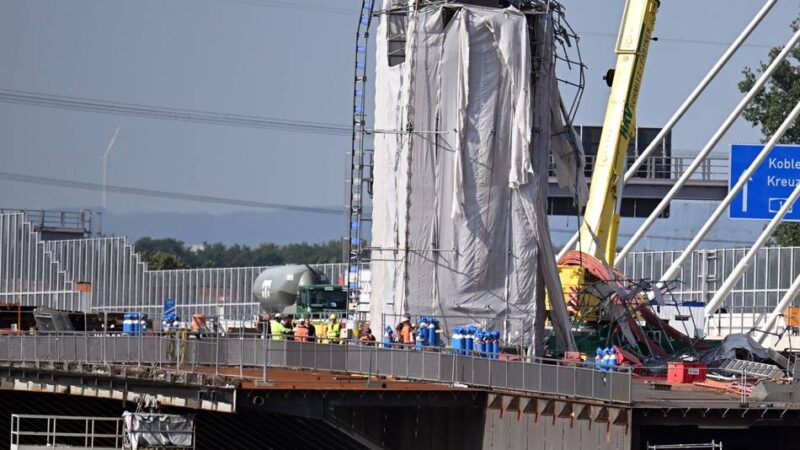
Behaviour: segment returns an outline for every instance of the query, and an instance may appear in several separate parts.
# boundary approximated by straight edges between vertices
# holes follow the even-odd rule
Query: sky
[[[0,90],[16,90],[156,106],[345,125],[350,125],[355,28],[360,0],[69,0],[2,0],[0,8]],[[351,142],[345,137],[181,122],[0,103],[1,171],[99,183],[102,178],[102,156],[117,126],[121,128],[109,158],[108,184],[306,206],[344,206],[345,155]],[[673,0],[662,2],[653,43],[638,108],[638,125],[661,127],[764,2],[757,0]],[[703,146],[741,96],[736,87],[744,67],[756,65],[772,46],[783,45],[791,35],[789,23],[800,7],[798,0],[782,0],[673,133],[674,154],[690,154]],[[601,77],[614,63],[613,46],[624,2],[620,0],[563,0],[570,24],[583,35],[580,44],[587,70],[586,91],[575,123],[592,125],[601,124],[609,91]],[[101,193],[0,180],[0,208],[70,208],[100,205]],[[114,214],[177,212],[218,214],[252,210],[239,206],[207,204],[109,193],[107,211]],[[763,137],[745,121],[739,121],[715,150],[723,157],[731,143],[758,141]],[[653,234],[691,234],[692,229],[682,217],[659,222]],[[726,236],[751,237],[764,223],[723,224]],[[676,211],[707,212],[712,204],[679,204]],[[554,227],[574,226],[574,219],[554,219]],[[624,221],[623,232],[636,228],[637,221]]]

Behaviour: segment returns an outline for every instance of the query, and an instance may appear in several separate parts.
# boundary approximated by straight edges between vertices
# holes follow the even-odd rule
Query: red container
[[[697,362],[668,362],[667,381],[675,383],[690,383],[698,381],[703,381],[706,379],[707,367],[705,363]]]

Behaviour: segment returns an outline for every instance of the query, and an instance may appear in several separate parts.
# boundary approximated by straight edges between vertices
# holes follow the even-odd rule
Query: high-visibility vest
[[[340,337],[341,325],[340,323],[336,322],[329,324],[327,331],[327,337],[330,339],[337,339]]]
[[[403,321],[398,327],[398,332],[400,336],[400,341],[404,344],[413,344],[414,340],[412,334],[412,327],[409,322]]]
[[[308,329],[305,325],[299,325],[295,327],[294,332],[294,337],[295,341],[304,342],[306,343],[309,330]]]
[[[285,327],[280,322],[276,320],[272,320],[270,323],[271,332],[272,334],[272,340],[279,341],[283,340],[284,338]]]

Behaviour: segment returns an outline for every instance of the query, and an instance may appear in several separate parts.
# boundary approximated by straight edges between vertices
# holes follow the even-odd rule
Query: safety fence
[[[126,238],[114,237],[52,241],[43,241],[23,212],[0,213],[0,303],[16,303],[24,305],[42,305],[60,309],[81,310],[86,300],[75,288],[77,281],[89,281],[92,287],[91,304],[95,311],[142,311],[154,317],[160,313],[165,298],[176,299],[180,315],[187,317],[194,313],[233,317],[252,316],[262,311],[253,294],[253,283],[260,272],[269,266],[150,271]],[[800,271],[800,247],[762,248],[723,304],[723,313],[732,315],[765,314],[772,310]],[[676,301],[707,302],[745,254],[746,249],[696,250],[685,262],[672,290]],[[679,251],[632,252],[621,263],[620,270],[632,279],[657,280],[679,255]],[[314,264],[335,283],[344,283],[347,276],[346,264]]]
[[[793,281],[800,273],[800,247],[769,247],[760,249],[752,262],[726,299],[723,306],[727,314],[764,314],[772,311]],[[744,256],[748,249],[710,249],[694,251],[686,261],[671,288],[674,298],[680,302],[692,301],[704,303],[710,299]],[[653,251],[632,253],[625,258],[620,266],[623,273],[631,279],[641,279],[658,280],[661,276],[680,255],[681,251]]]
[[[219,315],[222,307],[225,315],[238,316],[256,314],[261,310],[252,293],[254,279],[268,266],[192,269],[155,271],[149,270],[126,237],[113,237],[52,241],[43,241],[23,212],[0,214],[0,302],[39,305],[72,310],[81,309],[81,297],[74,289],[75,282],[86,281],[92,284],[92,304],[94,309],[113,311],[133,310],[151,312],[161,308],[164,298],[175,298],[182,314],[197,313]],[[770,311],[800,271],[800,248],[762,248],[751,266],[734,289],[725,304],[728,311],[735,313],[761,313]],[[684,265],[674,291],[680,300],[706,301],[745,253],[745,249],[696,250]],[[625,258],[620,267],[630,278],[656,280],[679,255],[679,251],[634,252]],[[346,283],[347,264],[333,263],[313,265],[335,283]]]
[[[123,418],[62,416],[58,415],[49,416],[22,414],[11,414],[10,445],[11,450],[25,450],[55,448],[74,448],[106,450],[123,448],[124,434]]]
[[[195,372],[202,367],[222,375],[268,380],[268,368],[304,369],[396,378],[454,385],[472,386],[622,403],[630,403],[632,375],[626,367],[610,371],[596,370],[593,364],[523,357],[516,361],[495,359],[474,355],[462,355],[446,349],[436,351],[382,347],[378,345],[366,345],[353,341],[336,344],[275,340],[263,335],[245,335],[238,337],[212,337],[182,340],[173,335],[133,336],[80,333],[41,333],[33,335],[9,335],[0,337],[0,362],[15,363],[72,363],[114,365],[118,364],[157,367],[177,367],[181,370]]]
[[[139,311],[153,313],[161,310],[165,298],[176,299],[180,314],[190,316],[193,312],[214,315],[245,316],[259,313],[262,309],[252,294],[253,284],[258,274],[270,266],[207,268],[151,271],[126,237],[106,237],[44,241],[30,219],[40,220],[39,216],[30,216],[28,212],[0,212],[0,303],[19,304],[27,306],[41,306],[70,310],[84,310],[86,301],[90,301],[92,309],[103,311]],[[345,283],[347,271],[345,264],[315,264],[315,268],[326,274],[333,283]],[[91,283],[92,294],[88,300],[74,289],[77,282]]]

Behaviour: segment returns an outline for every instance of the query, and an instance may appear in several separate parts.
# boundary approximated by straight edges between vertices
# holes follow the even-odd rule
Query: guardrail
[[[57,229],[80,230],[90,235],[94,230],[92,223],[94,213],[89,210],[72,211],[52,210],[20,209],[9,209],[1,208],[0,214],[7,213],[21,212],[25,214],[26,220],[39,230],[51,228]]]
[[[101,450],[122,448],[124,425],[121,418],[69,416],[55,416],[20,414],[11,414],[10,445],[11,450],[25,449],[72,448],[94,449]]]
[[[455,354],[451,349],[425,350],[387,348],[350,341],[342,345],[269,339],[269,336],[212,337],[182,340],[167,335],[137,336],[43,333],[32,335],[16,335],[0,336],[0,362],[21,363],[56,363],[67,362],[110,365],[115,364],[174,367],[194,373],[198,367],[213,368],[214,373],[243,378],[268,380],[268,368],[305,369],[391,377],[452,385],[462,385],[624,403],[629,403],[631,398],[631,372],[624,367],[612,372],[597,370],[592,363],[572,363],[555,360],[523,357],[518,361],[492,359],[480,356]]]
[[[669,157],[648,157],[636,172],[634,179],[676,179],[683,175],[694,159],[694,156],[673,156]],[[690,179],[696,181],[723,181],[728,179],[729,163],[728,158],[706,158],[692,175]],[[587,177],[591,176],[596,159],[595,155],[586,155],[585,173]],[[550,161],[550,177],[556,176],[554,162]],[[626,167],[630,167],[637,158],[627,157]]]

